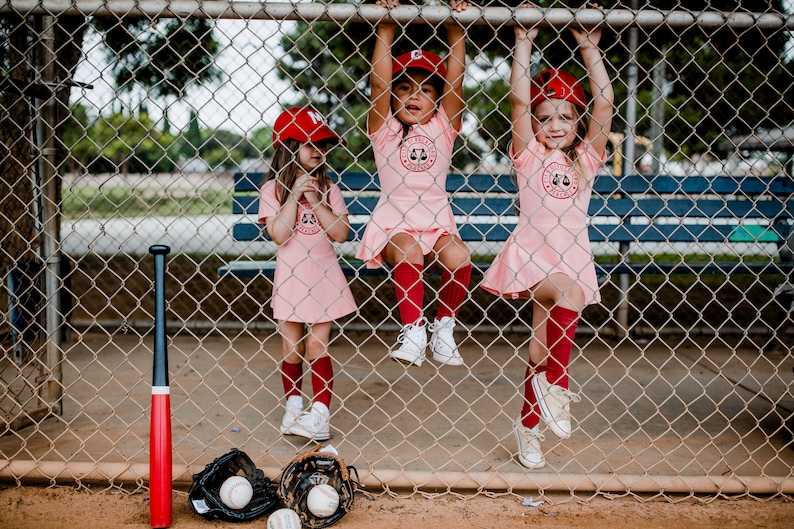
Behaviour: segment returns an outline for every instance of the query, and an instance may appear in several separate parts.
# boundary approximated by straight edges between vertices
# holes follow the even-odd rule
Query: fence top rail
[[[747,196],[767,195],[786,197],[794,195],[794,180],[784,176],[771,177],[755,176],[680,176],[658,175],[630,175],[623,177],[602,175],[595,178],[594,191],[598,194],[626,193],[633,194],[681,194],[690,195],[709,194]],[[447,191],[457,193],[467,192],[480,193],[516,193],[515,184],[509,174],[474,174],[470,175],[450,174],[447,180]],[[380,191],[377,176],[366,172],[348,172],[332,175],[343,191]],[[234,188],[236,192],[258,191],[266,173],[251,172],[253,173],[235,173],[234,178]]]
[[[515,8],[503,6],[472,6],[460,14],[446,6],[423,6],[403,5],[390,10],[374,4],[342,4],[274,2],[251,2],[218,0],[0,0],[0,13],[7,12],[47,15],[118,16],[121,12],[126,17],[134,16],[164,18],[245,19],[314,21],[377,22],[385,18],[400,23],[416,23],[439,24],[451,18],[465,25],[535,25],[563,27],[575,22],[584,27],[592,27],[604,24],[612,28],[639,27],[655,28],[661,26],[685,28],[695,26],[703,28],[746,28],[753,27],[766,30],[794,29],[794,15],[780,12],[706,11],[638,9],[573,10],[566,8]]]

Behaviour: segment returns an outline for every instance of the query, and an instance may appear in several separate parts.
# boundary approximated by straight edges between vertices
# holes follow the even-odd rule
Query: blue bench
[[[650,243],[700,245],[713,244],[731,248],[740,243],[781,245],[789,233],[794,209],[794,181],[785,177],[691,176],[687,177],[630,175],[625,177],[600,176],[596,178],[590,209],[591,223],[588,234],[596,250],[597,271],[603,280],[614,274],[736,274],[789,273],[793,263],[772,259],[751,260],[740,257],[728,260],[701,259],[691,263],[672,249],[663,249],[664,259],[647,258],[631,261],[637,249]],[[498,244],[506,240],[515,225],[515,186],[509,175],[449,175],[446,188],[451,193],[453,213],[459,218],[460,235],[469,245]],[[233,212],[242,216],[232,229],[233,239],[240,241],[266,241],[267,236],[262,226],[256,222],[258,192],[264,173],[239,173],[234,176]],[[377,178],[367,173],[350,172],[335,176],[345,196],[351,217],[350,241],[360,240],[368,216],[377,202],[379,189]],[[252,277],[262,274],[272,276],[276,258],[260,261],[242,258],[219,268],[219,276]],[[385,269],[368,269],[359,261],[343,257],[341,262],[346,274],[353,276],[384,275]],[[486,260],[478,261],[475,256],[475,273],[483,273],[490,263]],[[682,253],[701,253],[689,250]]]

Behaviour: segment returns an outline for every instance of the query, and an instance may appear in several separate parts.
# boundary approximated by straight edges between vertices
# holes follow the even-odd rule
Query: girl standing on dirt
[[[532,45],[539,29],[515,26],[515,47],[511,72],[512,156],[519,190],[520,210],[518,224],[485,275],[482,285],[488,291],[507,298],[531,299],[533,304],[533,335],[529,345],[529,364],[524,385],[524,405],[515,427],[519,462],[527,468],[539,468],[546,465],[540,443],[544,438],[538,426],[541,417],[554,434],[563,439],[571,436],[570,401],[580,401],[579,395],[569,391],[568,366],[579,316],[585,305],[601,301],[587,230],[587,212],[596,171],[606,159],[606,147],[612,119],[614,94],[598,45],[602,31],[571,28],[581,53],[593,98],[591,114],[587,117],[587,103],[583,88],[571,74],[558,70],[544,70],[532,81],[530,73]]]
[[[459,237],[446,189],[446,181],[451,162],[454,141],[460,131],[464,104],[462,85],[465,68],[465,31],[455,23],[446,26],[450,51],[446,66],[437,54],[417,49],[392,59],[395,23],[381,22],[378,26],[372,62],[371,87],[371,108],[368,115],[368,134],[371,139],[381,187],[381,196],[366,227],[357,255],[371,268],[382,266],[384,262],[391,266],[403,328],[397,340],[399,347],[391,351],[391,358],[410,366],[423,364],[428,339],[426,328],[431,330],[430,345],[434,359],[441,364],[458,366],[464,364],[453,335],[457,313],[467,295],[471,274],[469,250]],[[442,275],[437,316],[432,324],[427,325],[423,315],[424,295],[423,273],[430,268],[440,268]],[[449,0],[450,7],[459,12],[469,7],[467,1]],[[378,4],[389,8],[398,6],[398,0],[378,0]]]
[[[324,122],[323,118],[314,110],[290,107],[276,119],[273,134],[274,155],[267,178],[261,189],[258,216],[259,222],[265,224],[268,235],[278,246],[271,306],[281,334],[283,358],[281,365],[282,380],[286,398],[286,411],[279,430],[284,435],[296,435],[317,441],[330,439],[329,411],[333,386],[333,367],[327,350],[333,320],[357,311],[354,299],[335,252],[333,243],[346,241],[350,230],[346,206],[339,187],[328,177],[325,157],[327,146],[344,142]],[[301,392],[304,356],[309,365],[314,396],[311,407],[305,411]]]

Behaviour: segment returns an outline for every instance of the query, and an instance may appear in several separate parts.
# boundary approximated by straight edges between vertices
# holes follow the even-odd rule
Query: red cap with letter
[[[394,76],[403,71],[409,69],[420,69],[439,76],[446,79],[446,69],[441,57],[431,52],[419,50],[413,50],[413,51],[400,55],[393,60],[393,70],[392,75]]]
[[[585,112],[587,106],[585,93],[581,85],[573,75],[561,70],[549,69],[541,72],[534,80],[531,86],[530,93],[530,107],[533,108],[538,104],[545,99],[560,99],[569,101]]]
[[[284,140],[293,139],[302,142],[318,143],[324,141],[345,144],[345,141],[327,126],[323,118],[317,111],[308,108],[294,107],[282,112],[276,120],[273,130],[273,145],[275,149]]]

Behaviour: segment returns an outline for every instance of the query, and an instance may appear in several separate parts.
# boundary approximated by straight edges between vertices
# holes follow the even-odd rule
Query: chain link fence
[[[403,5],[390,12],[399,29],[394,54],[419,47],[446,55],[446,22],[455,18],[467,34],[466,111],[451,170],[466,179],[510,173],[509,76],[514,24],[541,25],[534,56],[538,70],[549,65],[585,75],[569,26],[603,26],[601,46],[617,97],[605,177],[643,176],[649,188],[627,197],[638,210],[649,198],[670,205],[684,193],[694,209],[640,219],[640,226],[675,226],[691,219],[725,234],[724,239],[652,239],[644,228],[631,241],[593,241],[596,260],[617,272],[602,274],[602,302],[583,311],[570,371],[582,401],[573,405],[574,433],[570,440],[544,443],[549,466],[528,472],[516,461],[512,425],[521,403],[532,315],[529,304],[496,299],[472,281],[456,332],[467,367],[406,369],[387,358],[401,325],[389,276],[354,273],[349,279],[359,310],[336,322],[329,347],[335,371],[331,441],[371,488],[419,493],[563,490],[575,493],[737,494],[790,496],[794,490],[793,414],[791,246],[786,244],[794,195],[794,51],[791,3],[604,2],[603,10],[582,10],[579,3],[552,0],[529,10],[496,0],[453,15],[445,4]],[[283,409],[280,338],[270,307],[272,278],[218,275],[231,263],[272,261],[276,246],[269,242],[236,240],[232,228],[244,216],[235,210],[234,175],[266,172],[272,151],[270,126],[283,107],[312,105],[347,142],[329,151],[327,162],[342,182],[349,173],[366,173],[378,184],[366,129],[374,27],[388,12],[375,4],[120,1],[67,3],[13,0],[0,5],[2,181],[2,357],[0,361],[0,474],[4,479],[146,484],[153,306],[151,244],[169,244],[167,310],[172,391],[175,479],[180,483],[234,445],[244,450],[272,477],[304,444],[278,432]],[[730,176],[736,188],[684,191],[685,183]],[[470,243],[474,260],[488,263],[501,246],[484,238]],[[489,209],[505,188],[478,193],[453,191]],[[358,242],[354,240],[337,246],[342,263],[352,264]],[[440,279],[428,276],[427,303],[436,305]],[[510,226],[515,214],[491,210],[493,224]],[[681,187],[660,192],[652,183],[674,176]],[[638,221],[601,212],[616,227]],[[652,272],[654,263],[678,263]]]

